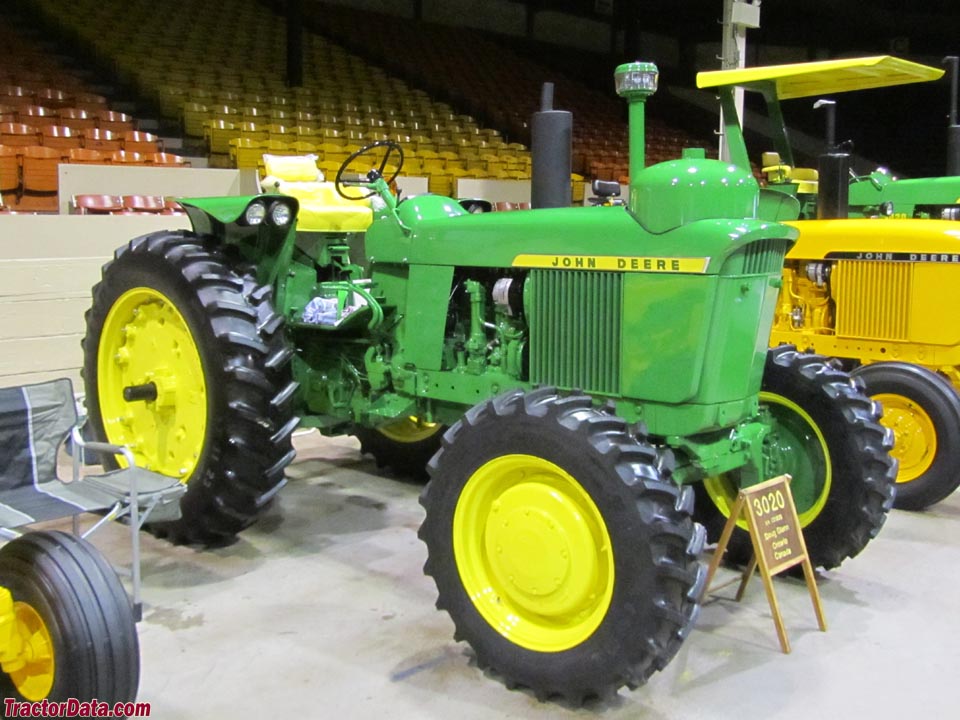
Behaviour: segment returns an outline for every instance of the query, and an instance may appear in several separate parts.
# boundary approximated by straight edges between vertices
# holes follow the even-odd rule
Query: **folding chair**
[[[74,533],[85,538],[110,521],[128,517],[131,531],[133,603],[136,616],[142,614],[139,531],[146,520],[169,521],[180,518],[179,499],[187,488],[179,480],[137,467],[132,451],[122,446],[84,440],[80,431],[72,383],[66,378],[33,385],[0,388],[0,527],[11,537],[20,534],[10,529],[39,522],[72,517]],[[123,457],[122,468],[97,475],[81,476],[80,470],[86,451]],[[69,435],[72,443],[72,480],[63,482],[57,474],[58,449]],[[93,526],[80,534],[78,514],[92,511],[107,511]]]

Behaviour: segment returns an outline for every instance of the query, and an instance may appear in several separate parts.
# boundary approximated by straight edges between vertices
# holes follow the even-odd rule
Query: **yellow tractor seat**
[[[768,182],[776,184],[789,182],[798,186],[796,192],[801,193],[815,194],[818,190],[818,170],[811,168],[792,167],[782,163],[779,153],[773,152],[763,152],[761,158],[761,170],[766,176]]]
[[[297,156],[282,156],[263,154],[266,175],[261,181],[261,188],[266,192],[288,195],[296,198],[300,205],[297,226],[298,230],[321,232],[361,232],[366,230],[372,222],[372,211],[369,200],[350,200],[342,197],[335,190],[334,183],[325,181],[323,174],[317,167],[315,155]]]
[[[818,191],[818,170],[810,168],[794,168],[790,179],[792,183],[796,184],[798,193],[816,194]]]

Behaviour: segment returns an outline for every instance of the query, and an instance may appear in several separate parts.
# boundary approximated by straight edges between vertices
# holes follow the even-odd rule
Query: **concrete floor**
[[[960,661],[960,493],[922,514],[893,512],[880,536],[857,558],[818,578],[829,631],[820,633],[803,581],[779,578],[775,585],[794,652],[781,654],[761,582],[755,579],[740,605],[731,600],[735,587],[723,589],[704,606],[698,625],[670,666],[637,691],[624,691],[612,702],[578,709],[538,701],[527,691],[510,691],[475,667],[466,644],[453,643],[451,619],[434,609],[435,587],[421,570],[427,552],[415,535],[423,514],[417,500],[419,487],[378,474],[371,460],[359,458],[356,441],[309,434],[296,438],[299,455],[276,507],[232,546],[209,551],[173,546],[144,534],[144,621],[139,625],[142,659],[139,701],[151,702],[153,717],[162,720],[272,717],[297,718],[518,718],[591,716],[656,720],[861,718],[954,717],[957,703],[952,688]],[[115,562],[128,560],[125,529],[115,525],[98,533],[95,542]],[[723,569],[714,584],[736,577]]]

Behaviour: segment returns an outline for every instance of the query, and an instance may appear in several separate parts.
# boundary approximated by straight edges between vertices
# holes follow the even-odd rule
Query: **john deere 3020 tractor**
[[[575,702],[640,684],[670,661],[694,623],[704,576],[698,559],[705,533],[692,519],[695,485],[708,482],[719,503],[731,503],[740,487],[789,472],[813,561],[829,569],[860,552],[881,527],[893,498],[892,434],[879,424],[880,410],[843,371],[790,347],[767,350],[784,257],[797,230],[758,218],[758,184],[747,171],[694,154],[643,170],[643,102],[656,89],[656,66],[634,62],[617,68],[617,91],[630,101],[632,169],[629,205],[470,215],[453,199],[429,194],[398,201],[388,183],[402,166],[402,149],[390,141],[365,147],[348,159],[332,185],[302,177],[301,202],[282,194],[183,201],[194,230],[156,233],[133,240],[105,267],[88,315],[85,376],[90,419],[100,435],[132,446],[139,462],[181,477],[189,485],[177,534],[202,541],[227,536],[250,524],[283,483],[283,468],[292,458],[290,435],[298,423],[329,434],[360,433],[382,457],[411,461],[433,442],[421,532],[439,599],[481,664],[544,698],[558,694]],[[369,206],[342,202],[332,191],[369,196]],[[353,182],[346,171],[360,162],[369,173]]]
[[[884,404],[884,424],[896,432],[894,454],[899,460],[897,507],[920,510],[945,498],[960,485],[960,401],[954,388],[960,387],[960,319],[951,311],[960,301],[960,185],[960,177],[896,180],[881,172],[865,177],[850,176],[849,154],[830,140],[818,171],[795,169],[779,101],[935,79],[944,71],[891,57],[882,56],[699,73],[698,87],[718,88],[726,120],[724,130],[734,164],[749,168],[749,157],[733,103],[734,87],[761,93],[767,100],[776,158],[765,157],[764,168],[771,180],[766,217],[802,218],[789,224],[800,230],[800,238],[788,254],[770,342],[775,346],[785,343],[840,359],[864,381],[868,394]],[[960,149],[954,116],[952,156]]]

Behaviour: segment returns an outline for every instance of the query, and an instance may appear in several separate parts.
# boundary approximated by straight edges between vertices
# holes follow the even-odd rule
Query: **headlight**
[[[947,220],[960,220],[960,206],[944,207],[941,212],[941,218]]]
[[[658,88],[658,69],[655,64],[647,62],[634,62],[621,65],[615,70],[615,79],[616,91],[619,96],[628,98],[632,96],[645,97],[653,94]]]
[[[279,226],[285,226],[291,221],[292,215],[290,206],[281,202],[277,202],[272,205],[270,209],[270,219],[273,224]]]
[[[880,213],[884,216],[891,217],[894,213],[894,207],[893,203],[889,201],[886,201],[880,204]]]
[[[244,219],[247,224],[253,226],[261,224],[266,216],[267,210],[265,204],[259,201],[250,204],[247,208],[244,214]]]

